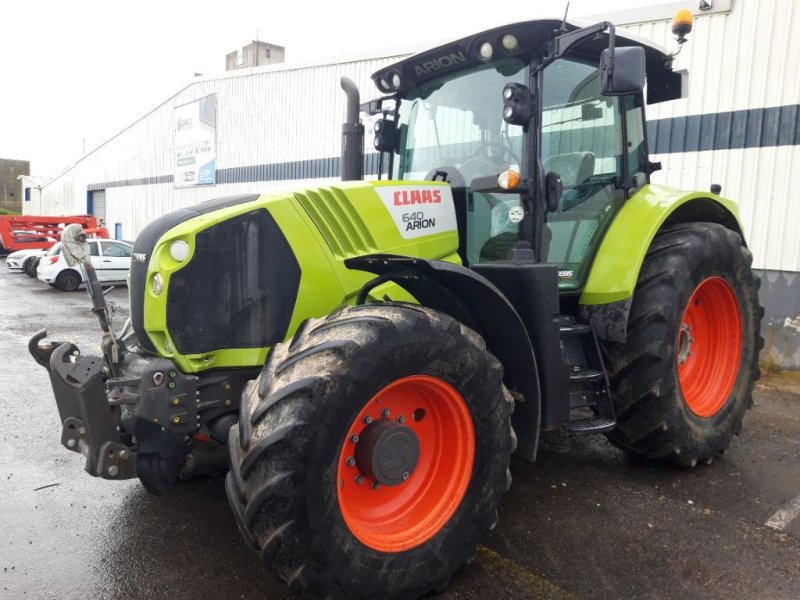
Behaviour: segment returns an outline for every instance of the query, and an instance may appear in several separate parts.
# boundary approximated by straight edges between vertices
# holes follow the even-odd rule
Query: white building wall
[[[796,0],[732,0],[731,12],[705,16],[697,10],[694,28],[674,64],[675,69],[689,69],[689,98],[647,107],[649,120],[800,104],[800,5]],[[653,181],[684,189],[708,189],[712,182],[722,184],[723,194],[739,203],[741,215],[756,268],[800,272],[800,237],[795,233],[800,221],[800,204],[792,191],[800,189],[800,148],[796,146],[766,147],[654,155],[653,160],[662,161],[665,170],[654,175]],[[669,49],[677,47],[670,30],[670,20],[624,27]]]
[[[105,184],[107,203],[107,223],[113,232],[115,223],[123,223],[123,238],[133,239],[146,224],[167,212],[212,198],[232,194],[258,192],[293,187],[299,180],[256,182],[177,188],[171,183],[130,185],[131,180],[171,176],[174,170],[174,108],[210,94],[217,94],[217,172],[227,168],[335,157],[340,155],[341,124],[344,120],[346,97],[339,84],[341,75],[352,78],[362,91],[362,101],[378,95],[369,77],[375,71],[400,57],[390,56],[373,59],[336,62],[331,64],[296,68],[281,65],[236,71],[216,79],[212,78],[194,82],[110,140],[86,156],[43,188],[43,214],[84,214],[87,209],[87,190]],[[314,179],[319,184],[326,180]]]

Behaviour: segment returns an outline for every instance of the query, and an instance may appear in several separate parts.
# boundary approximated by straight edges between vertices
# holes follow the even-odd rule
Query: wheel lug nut
[[[371,489],[376,490],[380,488],[380,483],[376,481],[373,481],[371,484]]]
[[[358,443],[360,438],[359,437],[357,434],[353,434],[350,439],[351,442],[355,444],[357,444]]]
[[[396,420],[397,420],[398,423],[403,424],[405,421],[406,420],[404,416],[403,415],[399,415]]]
[[[346,459],[346,464],[351,467],[355,466],[356,462],[355,458],[351,456]]]
[[[364,477],[360,475],[356,475],[354,479],[354,480],[357,485],[361,485],[363,483],[364,479]]]
[[[390,417],[391,413],[390,409],[388,408],[384,408],[381,413],[383,417],[387,417],[386,418]]]
[[[403,480],[407,480],[410,476],[410,474],[408,471],[404,471],[402,474],[402,476]]]
[[[368,415],[363,418],[363,422],[368,425],[371,423],[372,423],[372,418]]]

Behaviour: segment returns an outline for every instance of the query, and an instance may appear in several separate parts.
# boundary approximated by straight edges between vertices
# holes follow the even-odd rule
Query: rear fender
[[[607,231],[595,257],[585,286],[580,297],[582,316],[590,319],[598,336],[611,341],[624,341],[626,337],[627,320],[634,291],[642,264],[653,239],[662,228],[681,222],[713,222],[721,224],[743,235],[737,205],[730,200],[705,192],[687,193],[670,187],[648,184],[627,200]]]

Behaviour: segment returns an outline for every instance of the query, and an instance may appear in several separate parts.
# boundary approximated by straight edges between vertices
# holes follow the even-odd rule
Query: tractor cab
[[[647,183],[654,166],[648,162],[643,90],[646,71],[650,103],[681,97],[681,76],[671,70],[671,56],[649,42],[627,35],[617,35],[609,22],[582,28],[569,22],[540,20],[501,27],[474,35],[405,59],[376,73],[373,78],[378,88],[393,94],[369,105],[371,112],[383,115],[376,128],[376,150],[387,155],[392,180],[446,180],[453,189],[460,235],[459,255],[467,266],[508,259],[512,250],[529,249],[537,262],[558,264],[560,290],[581,289],[602,236],[625,200]]]

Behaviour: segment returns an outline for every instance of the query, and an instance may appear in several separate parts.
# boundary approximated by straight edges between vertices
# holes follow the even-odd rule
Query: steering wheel
[[[478,177],[498,174],[505,166],[511,163],[514,157],[508,147],[500,143],[492,142],[483,142],[476,148],[475,152],[464,160],[460,168],[467,182],[471,182],[474,178]]]

